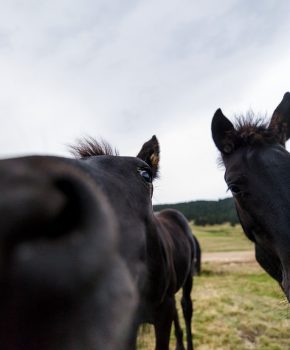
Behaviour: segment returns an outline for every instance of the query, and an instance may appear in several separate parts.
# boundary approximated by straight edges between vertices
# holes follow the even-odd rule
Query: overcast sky
[[[91,135],[97,138],[102,137],[118,148],[122,155],[136,155],[144,142],[156,133],[161,145],[161,176],[155,186],[154,202],[159,203],[185,201],[199,199],[217,199],[227,197],[222,168],[218,169],[216,160],[218,154],[211,139],[210,128],[211,118],[219,106],[228,117],[249,109],[270,115],[286,91],[290,90],[290,2],[286,0],[265,0],[261,1],[243,0],[142,0],[138,1],[122,0],[50,0],[45,2],[37,0],[0,0],[0,153],[2,157],[30,154],[52,154],[68,156],[67,146],[81,136]]]

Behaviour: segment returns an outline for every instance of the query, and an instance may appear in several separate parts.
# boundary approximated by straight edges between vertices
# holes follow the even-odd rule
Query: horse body
[[[186,218],[179,211],[172,209],[166,209],[155,214],[157,221],[157,229],[163,243],[163,249],[167,252],[168,268],[169,272],[168,281],[168,291],[175,293],[183,286],[188,276],[193,276],[194,246],[194,240]]]
[[[155,224],[147,241],[148,263],[148,280],[147,293],[144,297],[144,310],[148,310],[142,316],[140,322],[148,322],[154,324],[156,339],[156,349],[161,350],[168,350],[172,323],[174,321],[176,329],[177,345],[177,349],[184,349],[181,329],[179,325],[177,312],[175,302],[175,295],[182,287],[183,291],[182,302],[182,307],[186,325],[187,335],[187,349],[193,349],[192,341],[191,322],[193,311],[191,297],[192,282],[194,267],[194,240],[186,219],[180,212],[171,209],[167,209],[154,214],[155,220]],[[151,248],[155,236],[155,248]]]
[[[257,260],[267,273],[278,281],[290,303],[290,233],[289,229],[290,223],[290,175],[290,156],[285,147],[285,143],[290,135],[290,93],[286,93],[281,102],[275,110],[269,125],[257,121],[244,119],[239,121],[236,127],[218,110],[213,118],[212,127],[213,138],[218,148],[221,152],[223,162],[225,166],[225,180],[234,197],[237,212],[242,226],[247,237],[254,242]]]

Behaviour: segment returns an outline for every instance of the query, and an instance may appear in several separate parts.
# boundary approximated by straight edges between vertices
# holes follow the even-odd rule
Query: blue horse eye
[[[139,169],[139,172],[140,174],[146,182],[151,183],[152,181],[152,177],[150,173],[149,172],[149,171],[143,169]]]

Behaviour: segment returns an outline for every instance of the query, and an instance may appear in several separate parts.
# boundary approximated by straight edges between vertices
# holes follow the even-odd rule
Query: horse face
[[[289,297],[290,257],[290,192],[287,190],[290,185],[290,157],[287,151],[277,144],[276,146],[264,147],[258,150],[244,149],[238,151],[228,158],[225,162],[226,171],[225,176],[225,180],[234,197],[237,211],[243,228],[247,236],[255,243],[256,255],[257,260],[265,270],[283,286],[283,290]]]
[[[290,174],[290,156],[285,147],[285,142],[288,137],[288,117],[290,120],[290,96],[288,92],[274,112],[269,127],[243,121],[236,129],[219,109],[215,114],[212,124],[213,139],[221,153],[225,169],[225,180],[233,195],[238,215],[245,234],[255,243],[256,259],[260,264],[281,286],[290,303]]]
[[[152,206],[153,181],[157,175],[158,170],[159,152],[158,140],[154,137],[144,144],[137,157],[126,157],[114,155],[98,155],[88,157],[80,161],[86,170],[102,190],[109,202],[117,218],[117,223],[120,233],[120,245],[121,253],[127,262],[133,276],[140,288],[145,279],[146,245],[146,232],[149,231],[154,220]]]
[[[125,347],[125,337],[135,308],[136,300],[135,288],[128,270],[120,256],[118,248],[118,234],[116,226],[116,219],[106,199],[95,184],[79,166],[72,160],[53,157],[26,157],[0,161],[0,245],[1,249],[0,260],[0,348],[7,349],[79,349],[84,348],[113,350]]]
[[[66,159],[55,157],[27,157],[0,161],[0,187],[1,191],[0,206],[0,347],[13,350],[21,347],[25,349],[78,349],[82,348],[112,350],[127,348],[140,290],[146,280],[146,233],[153,217],[151,200],[153,189],[152,182],[158,172],[159,148],[157,139],[154,137],[142,147],[137,157],[122,157],[109,155],[95,156],[91,154],[83,159]]]

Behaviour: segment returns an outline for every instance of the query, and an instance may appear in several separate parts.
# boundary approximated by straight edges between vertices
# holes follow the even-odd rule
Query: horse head
[[[269,123],[252,118],[239,118],[235,125],[225,117],[219,108],[212,119],[212,134],[214,142],[221,154],[222,161],[225,167],[225,181],[233,195],[238,215],[245,234],[255,243],[256,258],[262,267],[279,283],[290,303],[290,156],[285,147],[285,142],[290,138],[290,94],[288,91],[284,96],[281,102],[275,110]]]

